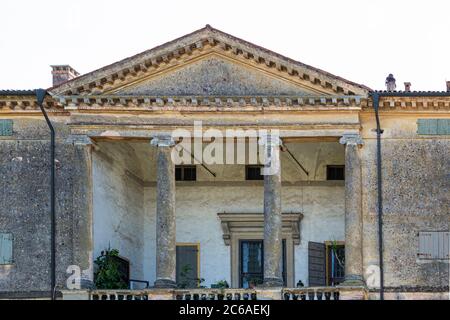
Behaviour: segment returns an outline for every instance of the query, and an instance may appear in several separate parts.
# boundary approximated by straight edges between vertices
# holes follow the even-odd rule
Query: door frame
[[[230,249],[231,286],[233,288],[240,288],[240,240],[264,240],[263,234],[254,232],[240,232],[231,234]],[[287,287],[294,287],[294,272],[295,268],[294,261],[294,241],[291,235],[283,232],[282,239],[286,240],[286,277]]]

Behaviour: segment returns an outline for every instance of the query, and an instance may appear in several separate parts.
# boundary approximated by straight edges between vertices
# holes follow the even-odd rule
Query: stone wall
[[[384,254],[385,286],[393,290],[397,289],[404,292],[421,290],[423,291],[444,289],[449,286],[448,262],[426,262],[418,260],[418,231],[448,231],[450,220],[449,178],[450,166],[450,140],[446,136],[437,137],[417,136],[416,122],[421,116],[414,115],[399,117],[384,115],[381,119],[381,125],[384,130],[382,137],[382,159],[384,228]],[[372,114],[366,114],[363,134],[366,142],[362,150],[363,166],[364,261],[366,269],[373,265],[378,265],[377,210],[376,149],[375,133],[369,130],[375,127]],[[370,275],[370,270],[365,277]]]
[[[0,232],[11,232],[13,236],[13,265],[0,265],[0,292],[17,291],[23,292],[42,291],[50,291],[50,222],[49,131],[42,117],[14,119],[13,136],[0,138]],[[57,287],[65,287],[66,270],[69,265],[78,265],[83,270],[92,269],[91,252],[92,237],[90,231],[91,223],[89,169],[89,153],[85,146],[76,146],[67,141],[67,127],[62,123],[66,119],[54,117],[53,122],[57,133],[56,154],[57,163],[56,178],[57,252]]]

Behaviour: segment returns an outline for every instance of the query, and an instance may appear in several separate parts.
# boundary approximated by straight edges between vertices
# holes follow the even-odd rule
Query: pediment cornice
[[[120,88],[162,72],[166,71],[213,52],[248,64],[259,69],[290,80],[295,82],[318,93],[333,95],[366,95],[369,88],[288,58],[266,49],[207,26],[205,28],[139,54],[125,59],[108,66],[86,74],[55,87],[48,89],[54,95],[88,95],[114,92]]]
[[[295,110],[359,110],[367,104],[367,98],[359,96],[174,96],[170,97],[150,96],[116,95],[92,95],[90,96],[64,96],[56,97],[60,105],[64,105],[67,110],[90,110],[99,112],[120,111],[124,112],[139,111],[175,110],[180,111],[199,111],[199,112],[220,110],[227,111],[247,111],[270,110],[280,111]]]

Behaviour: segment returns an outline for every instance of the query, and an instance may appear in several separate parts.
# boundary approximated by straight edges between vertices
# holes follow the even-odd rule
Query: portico
[[[356,133],[347,134],[348,129],[336,129],[336,137],[305,136],[306,131],[299,131],[296,138],[292,132],[281,137],[279,145],[268,145],[279,154],[271,161],[279,161],[281,170],[268,181],[245,181],[245,164],[228,165],[224,164],[207,165],[206,169],[197,164],[197,181],[175,181],[175,167],[170,154],[178,142],[167,134],[166,130],[148,133],[153,137],[136,139],[136,135],[109,137],[98,135],[89,139],[93,141],[94,193],[94,221],[108,219],[104,212],[112,213],[115,209],[102,209],[101,203],[110,201],[103,197],[105,185],[96,182],[101,174],[104,178],[117,169],[124,192],[128,193],[120,207],[130,207],[109,228],[94,228],[94,255],[110,244],[115,247],[121,247],[120,252],[129,259],[135,271],[134,278],[150,281],[157,288],[173,288],[176,284],[176,247],[183,244],[198,244],[198,278],[204,278],[207,285],[225,278],[232,287],[240,287],[242,283],[241,277],[242,251],[241,244],[243,240],[263,240],[263,283],[265,287],[293,287],[300,280],[307,285],[310,270],[308,263],[308,242],[314,240],[345,243],[346,253],[346,280],[362,279],[361,260],[362,252],[361,245],[352,241],[360,236],[361,230],[357,211],[351,199],[362,200],[353,190],[354,183],[347,186],[348,182],[327,180],[326,173],[327,164],[344,165],[353,171],[346,171],[346,179],[358,180],[358,148],[350,150],[341,141],[358,141]],[[133,211],[127,232],[120,224]],[[122,132],[113,126],[103,132]],[[308,171],[308,176],[294,160],[299,161]],[[346,248],[350,243],[356,248],[348,253]],[[284,269],[281,262],[283,254],[286,265]],[[261,148],[268,146],[260,139]],[[104,165],[112,165],[115,169],[107,169]],[[313,130],[309,130],[308,134],[318,134]],[[222,270],[213,277],[214,270]],[[291,214],[292,220],[285,220]],[[130,238],[140,238],[138,242]],[[108,156],[116,160],[107,160]],[[137,200],[135,194],[141,194]]]
[[[154,287],[167,289],[180,287],[180,277],[189,274],[189,286],[213,286],[223,279],[233,288],[268,288],[295,287],[298,282],[308,286],[331,286],[342,282],[345,261],[345,285],[364,285],[362,265],[361,171],[358,151],[361,146],[359,112],[366,104],[366,88],[305,65],[289,60],[207,26],[198,32],[153,51],[119,63],[111,71],[101,70],[98,74],[81,77],[55,88],[53,94],[70,114],[70,139],[91,141],[87,149],[92,152],[93,184],[93,259],[109,245],[118,249],[123,258],[130,263],[130,278],[147,281]],[[172,155],[187,137],[200,141],[200,154],[194,148],[188,152],[188,164],[175,162]],[[212,132],[219,132],[225,137],[228,129],[243,133],[245,138],[228,140],[215,138]],[[208,162],[202,159],[202,152],[213,153],[217,161]],[[208,145],[213,142],[224,148],[219,155]],[[239,161],[238,147],[244,145],[244,161]],[[260,132],[278,132],[275,137]],[[269,172],[259,178],[258,170]],[[245,136],[251,130],[256,136]],[[251,149],[257,155],[251,159]]]

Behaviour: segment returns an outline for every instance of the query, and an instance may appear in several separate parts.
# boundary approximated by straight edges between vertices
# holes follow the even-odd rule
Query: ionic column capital
[[[172,136],[168,135],[163,135],[165,136],[156,136],[152,138],[151,143],[152,146],[163,147],[173,147],[175,144],[175,142]]]
[[[341,144],[348,145],[353,145],[362,146],[364,143],[360,135],[355,133],[347,133],[342,136],[339,141]]]

